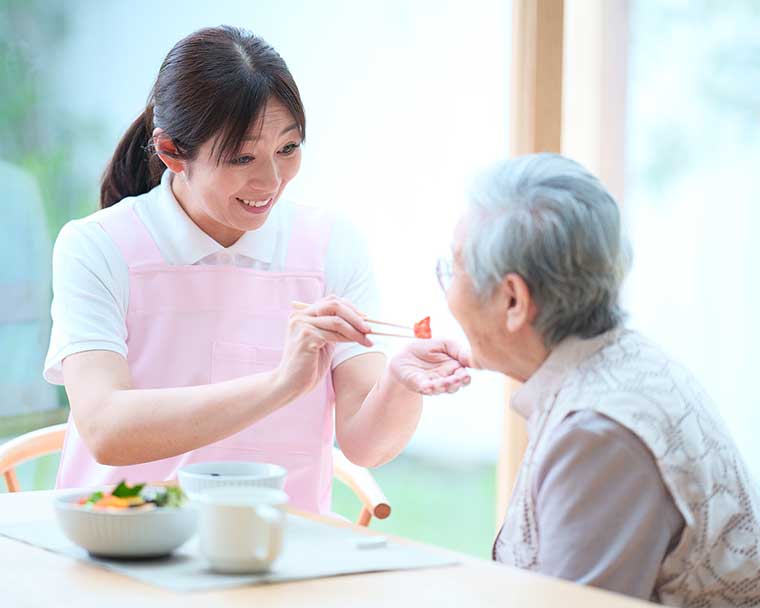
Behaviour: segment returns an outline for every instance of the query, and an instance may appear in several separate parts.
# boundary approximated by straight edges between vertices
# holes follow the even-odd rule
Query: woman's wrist
[[[277,408],[281,407],[293,401],[299,397],[303,390],[278,368],[274,368],[276,369],[256,375],[262,378],[261,379],[264,387],[268,387],[270,392],[272,401],[275,403]]]

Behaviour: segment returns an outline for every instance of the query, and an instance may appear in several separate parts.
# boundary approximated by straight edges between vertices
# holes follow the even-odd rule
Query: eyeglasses
[[[451,284],[453,276],[453,265],[451,259],[447,257],[442,257],[438,259],[436,266],[436,275],[440,286],[444,293],[447,292]]]

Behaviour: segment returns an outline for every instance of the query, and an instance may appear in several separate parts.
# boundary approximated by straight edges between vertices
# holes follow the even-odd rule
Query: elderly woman
[[[503,526],[494,546],[494,559],[511,565],[676,606],[748,606],[760,601],[760,500],[737,449],[709,399],[694,377],[641,335],[624,327],[619,301],[621,285],[629,265],[629,252],[622,236],[618,206],[602,184],[579,164],[561,156],[544,154],[518,158],[498,165],[483,176],[472,195],[470,208],[456,230],[451,271],[438,270],[446,285],[449,306],[470,340],[474,366],[495,370],[524,382],[510,404],[527,422],[529,442]]]

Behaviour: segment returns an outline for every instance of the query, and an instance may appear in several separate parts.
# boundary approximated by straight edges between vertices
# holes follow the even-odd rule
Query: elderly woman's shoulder
[[[667,375],[676,372],[680,374],[688,373],[685,367],[662,347],[638,331],[626,327],[609,332],[607,339],[598,351],[583,363],[590,367],[605,367],[635,370],[639,372]]]
[[[565,385],[566,390],[572,388],[587,395],[594,394],[603,395],[606,402],[618,397],[630,401],[644,401],[652,403],[677,396],[688,401],[711,404],[711,400],[696,376],[663,348],[634,329],[623,328],[610,332],[602,337],[600,347],[577,366],[575,373],[570,374]]]

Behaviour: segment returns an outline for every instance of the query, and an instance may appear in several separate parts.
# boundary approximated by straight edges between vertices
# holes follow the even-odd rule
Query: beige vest
[[[615,330],[591,340],[571,338],[560,344],[544,365],[552,366],[545,389],[532,397],[536,401],[523,414],[528,416],[529,443],[502,529],[494,548],[495,556],[502,562],[526,569],[538,569],[539,544],[544,541],[536,524],[535,507],[531,493],[535,472],[532,462],[540,462],[553,428],[572,412],[589,409],[614,420],[635,434],[653,454],[662,478],[686,524],[678,545],[664,558],[652,598],[668,605],[703,607],[760,605],[760,496],[733,442],[704,390],[690,373],[667,357],[661,350],[632,330]]]

